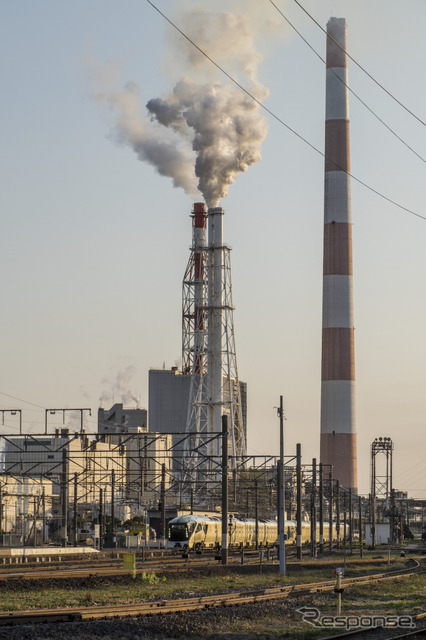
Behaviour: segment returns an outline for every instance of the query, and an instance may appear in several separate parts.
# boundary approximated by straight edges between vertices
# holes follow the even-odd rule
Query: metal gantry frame
[[[177,434],[159,434],[145,432],[114,435],[70,433],[66,430],[57,430],[56,434],[1,435],[0,440],[2,454],[0,480],[0,526],[5,524],[8,503],[27,502],[27,507],[14,515],[19,531],[23,530],[27,544],[36,529],[42,524],[42,541],[44,543],[47,521],[64,545],[77,539],[77,523],[83,521],[101,521],[104,532],[114,538],[114,515],[128,513],[136,514],[147,509],[161,511],[164,521],[166,502],[169,508],[192,510],[195,502],[197,508],[208,511],[220,511],[223,485],[223,456],[205,456],[204,452],[221,444],[222,433],[199,435],[198,445],[191,441],[194,435],[184,432]],[[301,450],[299,445],[296,455],[285,455],[284,489],[288,506],[287,519],[301,523],[303,514],[311,512],[313,523],[335,519],[336,527],[340,527],[341,508],[343,512],[344,542],[351,541],[351,496],[339,487],[338,481],[334,481],[331,471],[323,468],[324,480],[317,476],[322,473],[315,461],[311,465],[301,464]],[[229,514],[244,518],[275,519],[279,508],[279,455],[250,456],[231,456],[228,449],[227,469],[228,501]],[[184,477],[180,470],[183,464],[186,439],[193,446],[199,446],[196,457],[199,465],[194,474]],[[316,524],[311,536],[311,554],[317,551]],[[297,554],[302,555],[301,527],[297,532]],[[319,539],[320,551],[324,551],[324,540]],[[342,492],[346,495],[344,506],[341,502]],[[210,440],[217,441],[212,448]]]
[[[220,505],[221,483],[219,468],[222,462],[215,457],[204,459],[204,451],[209,448],[209,440],[215,439],[220,443],[222,434],[208,434],[200,436],[198,456],[199,466],[196,475],[183,481],[182,474],[172,467],[175,462],[178,469],[182,464],[182,443],[193,436],[187,433],[175,434],[175,442],[168,440],[172,444],[159,453],[155,442],[168,434],[131,433],[114,436],[105,436],[98,434],[74,433],[58,430],[57,434],[1,435],[0,440],[2,455],[2,471],[0,475],[0,516],[7,513],[7,504],[17,483],[24,485],[19,491],[20,498],[27,500],[27,507],[22,509],[22,517],[55,524],[64,545],[68,538],[67,530],[76,529],[77,515],[97,518],[101,511],[103,516],[117,509],[119,505],[133,505],[134,510],[146,507],[154,508],[164,498],[167,502],[187,509],[195,493],[198,505],[206,509],[215,509]],[[277,456],[229,456],[230,511],[252,517],[256,510],[261,517],[272,517],[277,508]],[[109,441],[108,451],[96,451],[97,443],[105,444],[105,439],[118,438],[116,443]],[[286,456],[286,466],[294,462],[294,457]],[[35,499],[34,506],[28,507],[28,502]],[[247,496],[247,503],[240,499]],[[42,531],[44,541],[45,526]]]
[[[394,514],[393,491],[393,455],[394,445],[391,437],[377,437],[373,442],[371,446],[371,526],[372,547],[375,548],[376,540],[377,507],[379,499],[384,505],[384,511],[382,515],[389,517],[390,527],[390,537],[392,542],[394,537],[394,525],[393,518]],[[380,456],[381,465],[378,465],[378,456]]]

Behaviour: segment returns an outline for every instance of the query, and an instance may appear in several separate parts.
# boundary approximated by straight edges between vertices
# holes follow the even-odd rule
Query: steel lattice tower
[[[190,473],[196,470],[205,471],[208,466],[207,458],[218,460],[220,453],[219,439],[212,436],[221,432],[221,415],[228,414],[230,455],[243,455],[246,450],[235,344],[231,274],[230,248],[223,244],[222,232],[223,208],[211,208],[206,216],[204,203],[195,203],[193,217],[193,240],[190,257],[183,281],[183,373],[191,374],[191,380],[186,433],[195,435],[186,442],[186,470]],[[205,242],[206,228],[206,217],[208,220],[208,246]]]
[[[186,426],[186,432],[194,434],[194,438],[185,442],[185,455],[187,468],[193,469],[198,463],[194,459],[193,451],[199,451],[198,434],[204,434],[208,432],[208,409],[207,366],[208,338],[207,329],[208,318],[207,311],[207,253],[206,236],[207,216],[204,203],[195,203],[192,218],[192,225],[193,229],[191,253],[185,273],[183,282],[182,341],[182,370],[184,374],[191,374],[191,379]],[[206,456],[208,451],[202,451]]]

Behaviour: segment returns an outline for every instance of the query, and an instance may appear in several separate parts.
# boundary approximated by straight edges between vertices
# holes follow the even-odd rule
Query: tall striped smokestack
[[[322,464],[332,464],[334,475],[344,487],[357,489],[357,460],[355,410],[355,378],[354,355],[352,245],[350,182],[349,122],[346,45],[346,20],[342,18],[331,18],[327,25],[326,98],[324,229],[323,300],[321,415],[321,431],[320,456]]]

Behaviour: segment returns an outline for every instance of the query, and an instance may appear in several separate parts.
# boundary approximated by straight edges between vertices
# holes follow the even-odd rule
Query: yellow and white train
[[[221,517],[213,517],[192,515],[178,516],[168,522],[168,548],[201,551],[205,549],[219,548],[221,546],[222,532]],[[254,548],[256,544],[256,520],[231,518],[228,527],[228,547],[233,548]],[[278,529],[277,522],[272,520],[266,521],[259,520],[257,528],[257,543],[264,548],[273,546],[278,544]],[[296,521],[285,521],[285,527],[286,545],[295,545],[297,540],[296,533]],[[309,522],[303,521],[302,526],[301,543],[306,544],[310,541],[311,527]],[[329,523],[323,523],[323,537],[325,543],[329,538]],[[334,524],[332,533],[334,541],[336,538]],[[319,524],[317,524],[317,541],[319,538]]]

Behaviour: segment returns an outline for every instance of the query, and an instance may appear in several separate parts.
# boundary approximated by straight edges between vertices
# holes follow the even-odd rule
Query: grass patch
[[[153,599],[164,599],[205,595],[274,587],[286,584],[302,584],[325,580],[333,580],[333,568],[329,566],[319,569],[303,568],[301,572],[292,571],[284,578],[276,574],[248,575],[233,572],[229,574],[201,576],[189,573],[183,577],[164,578],[153,573],[142,572],[119,580],[115,578],[90,581],[87,585],[78,587],[62,583],[58,586],[42,586],[43,582],[22,583],[22,587],[11,591],[1,585],[0,611],[4,611],[101,605],[124,604]],[[355,610],[365,613],[367,609],[375,612],[376,607],[388,607],[392,613],[406,612],[411,607],[419,607],[426,602],[426,579],[420,575],[413,578],[388,581],[381,583],[350,588],[345,591],[344,602]],[[365,565],[346,565],[346,577],[383,572],[387,567],[375,566],[372,562]],[[391,570],[407,567],[404,562],[400,561],[392,565]],[[332,593],[330,602],[326,605],[331,607],[335,597]],[[334,566],[343,566],[343,562],[337,559]]]

